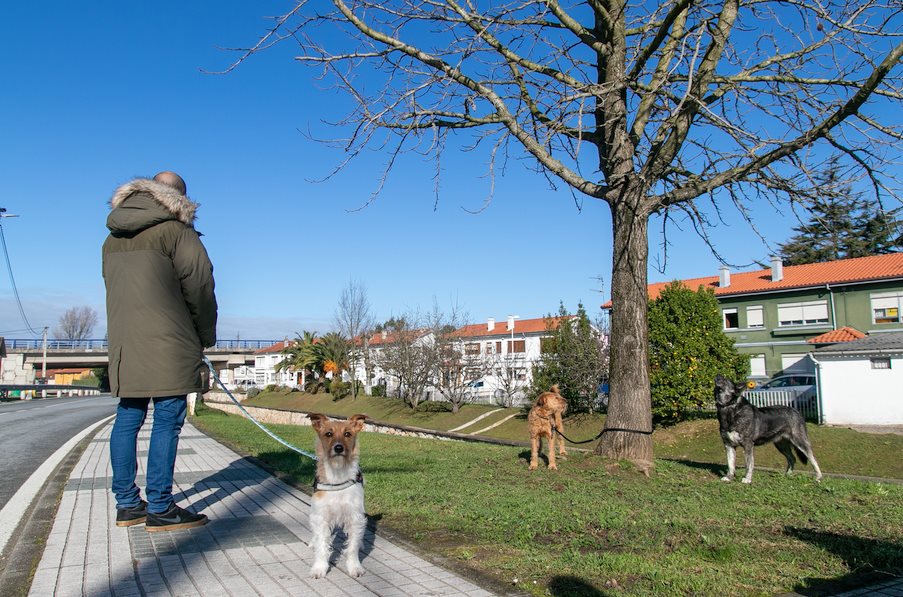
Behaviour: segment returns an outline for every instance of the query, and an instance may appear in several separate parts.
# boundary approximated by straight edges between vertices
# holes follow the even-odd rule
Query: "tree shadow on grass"
[[[792,527],[784,527],[784,534],[819,547],[840,557],[851,572],[843,576],[832,578],[806,578],[806,586],[797,586],[793,589],[801,595],[814,596],[831,595],[881,582],[903,574],[903,543],[864,538],[806,528]]]
[[[707,462],[702,462],[685,459],[665,457],[661,457],[658,459],[676,463],[691,468],[707,471],[719,478],[723,476],[726,472],[726,464]],[[742,460],[738,465],[738,469],[744,470],[743,466],[739,466],[743,464]]]

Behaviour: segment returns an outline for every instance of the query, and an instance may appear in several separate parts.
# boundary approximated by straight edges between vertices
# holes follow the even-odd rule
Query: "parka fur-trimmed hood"
[[[111,209],[116,209],[122,207],[125,201],[134,195],[139,194],[146,194],[161,207],[185,225],[193,227],[199,205],[187,196],[180,194],[178,190],[165,184],[144,178],[137,178],[117,188],[110,201]]]

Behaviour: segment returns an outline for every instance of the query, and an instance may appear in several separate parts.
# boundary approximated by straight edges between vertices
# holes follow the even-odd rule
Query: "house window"
[[[764,310],[762,306],[752,306],[746,308],[747,326],[749,328],[764,328]]]
[[[738,329],[739,325],[738,310],[736,309],[722,309],[723,317],[724,330]]]
[[[750,377],[767,377],[765,359],[765,354],[750,355]]]
[[[826,301],[813,301],[811,302],[791,303],[783,304],[778,306],[778,314],[779,326],[783,327],[792,326],[825,324],[829,321]]]
[[[510,339],[507,343],[507,349],[508,353],[525,353],[525,340],[520,340],[510,341]]]
[[[487,341],[486,346],[485,354],[489,355],[493,354],[493,344],[492,342],[488,342]]]
[[[808,365],[806,361],[803,360],[808,356],[804,353],[788,353],[781,356],[783,373],[792,373],[802,371],[806,371]]]
[[[890,358],[871,358],[870,361],[872,369],[891,369],[891,362]]]
[[[465,345],[465,354],[469,356],[480,355],[480,343],[469,343]]]
[[[901,308],[903,308],[903,293],[895,292],[889,293],[877,293],[871,295],[871,305],[874,323],[878,324],[887,323],[901,323]]]

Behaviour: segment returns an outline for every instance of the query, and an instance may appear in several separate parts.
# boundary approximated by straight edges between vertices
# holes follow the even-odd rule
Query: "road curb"
[[[55,456],[66,448],[68,452],[60,456],[60,461],[48,475],[24,512],[18,525],[13,529],[8,538],[0,560],[2,567],[0,574],[0,595],[12,597],[24,596],[28,594],[35,569],[42,557],[47,538],[54,523],[62,493],[73,469],[97,433],[110,418],[105,418],[80,432],[78,442],[64,444],[53,454]]]

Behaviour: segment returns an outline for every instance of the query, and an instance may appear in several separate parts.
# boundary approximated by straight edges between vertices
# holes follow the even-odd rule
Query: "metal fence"
[[[758,407],[775,406],[786,406],[794,408],[802,413],[807,420],[820,421],[818,403],[815,391],[800,393],[789,391],[763,391],[749,390],[745,395],[746,399],[752,404]]]
[[[85,351],[107,351],[109,342],[105,339],[67,340],[55,339],[47,339],[47,349],[53,351],[74,350]],[[207,349],[208,351],[225,350],[257,350],[271,346],[280,341],[274,340],[221,340],[212,348]],[[6,350],[23,351],[42,351],[44,346],[42,339],[19,339],[5,338]]]

